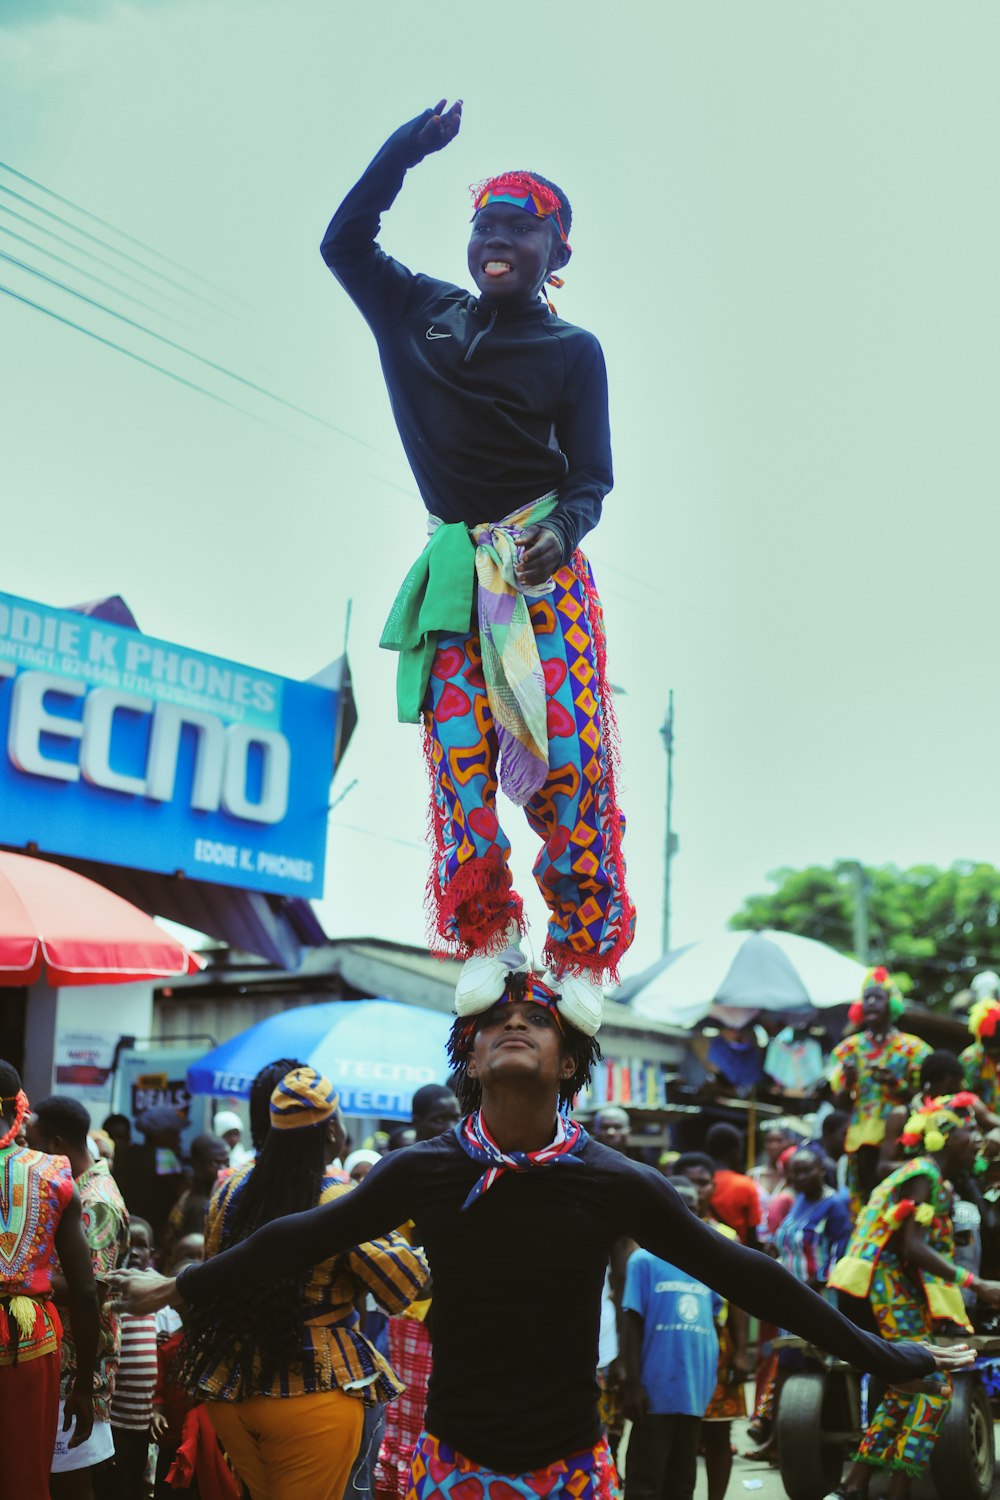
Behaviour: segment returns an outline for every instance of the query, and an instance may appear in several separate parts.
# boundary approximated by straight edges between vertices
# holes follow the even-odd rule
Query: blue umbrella
[[[391,1120],[410,1120],[412,1095],[423,1084],[443,1081],[449,1071],[444,1048],[452,1020],[449,1015],[383,999],[367,999],[307,1005],[277,1013],[210,1051],[187,1070],[188,1087],[192,1094],[248,1097],[255,1074],[267,1064],[281,1057],[294,1057],[328,1077],[338,1089],[344,1114],[375,1116]]]

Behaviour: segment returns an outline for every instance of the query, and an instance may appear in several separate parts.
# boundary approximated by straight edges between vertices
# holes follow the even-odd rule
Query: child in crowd
[[[606,377],[602,350],[593,335],[558,318],[539,294],[570,262],[571,207],[564,193],[545,178],[520,170],[489,179],[474,190],[468,266],[476,292],[408,270],[375,243],[381,216],[401,189],[405,172],[452,142],[460,129],[462,105],[441,102],[392,134],[335,214],[322,244],[323,258],[365,317],[376,338],[395,420],[429,519],[430,539],[399,593],[381,642],[399,653],[398,710],[401,722],[423,722],[432,789],[433,868],[428,884],[436,941],[466,960],[457,985],[456,1008],[462,1017],[484,1012],[500,999],[509,973],[526,971],[523,910],[508,868],[510,846],[495,811],[498,784],[544,842],[533,872],[550,914],[543,955],[564,1017],[589,1036],[600,1027],[603,978],[614,975],[633,937],[634,911],[626,891],[615,777],[614,728],[601,606],[580,541],[597,523],[612,480]]]
[[[637,1248],[627,1263],[623,1304],[624,1409],[633,1424],[626,1456],[625,1500],[693,1500],[702,1420],[715,1386],[719,1350],[716,1322],[723,1308],[723,1299],[708,1287],[652,1253]],[[694,1214],[699,1200],[693,1184],[685,1177],[668,1179]]]
[[[132,1315],[121,1313],[121,1347],[110,1416],[115,1452],[109,1478],[109,1492],[118,1500],[135,1500],[144,1495],[149,1454],[153,1398],[157,1375],[157,1314]],[[151,1226],[144,1220],[133,1216],[130,1221],[128,1267],[147,1270],[152,1265],[153,1243]]]

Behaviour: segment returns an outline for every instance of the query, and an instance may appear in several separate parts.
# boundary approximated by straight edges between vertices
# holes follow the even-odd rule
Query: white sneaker
[[[548,973],[545,980],[558,996],[556,1008],[561,1016],[584,1035],[594,1036],[600,1028],[603,1011],[603,986],[589,975],[565,974],[560,977]]]
[[[472,955],[463,965],[456,985],[455,1008],[458,1017],[464,1017],[483,1013],[502,998],[509,975],[516,972],[527,972],[529,964],[520,947],[518,930],[515,923],[508,930],[508,944],[502,951],[494,954],[481,953]]]

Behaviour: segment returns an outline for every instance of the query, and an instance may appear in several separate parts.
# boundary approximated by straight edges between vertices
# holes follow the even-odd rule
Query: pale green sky
[[[606,600],[613,678],[620,683],[629,863],[641,924],[631,969],[659,951],[664,760],[657,732],[670,686],[677,698],[675,941],[718,928],[772,867],[855,856],[871,862],[1000,858],[996,779],[997,238],[995,65],[1000,19],[994,3],[757,3],[475,8],[456,3],[351,5],[338,0],[162,0],[131,5],[0,0],[1,158],[228,290],[171,309],[185,327],[121,302],[122,310],[357,436],[357,443],[259,398],[0,261],[0,282],[250,407],[263,422],[206,399],[0,296],[3,521],[0,589],[59,604],[122,591],[148,632],[294,676],[308,674],[339,651],[347,596],[363,723],[342,774],[359,782],[334,815],[325,920],[329,931],[420,938],[425,794],[415,731],[394,724],[391,661],[374,645],[394,590],[422,541],[422,510],[400,452],[367,328],[324,268],[316,250],[331,210],[391,129],[443,94],[467,101],[459,141],[410,174],[382,243],[410,266],[463,282],[468,183],[510,165],[531,165],[562,183],[574,203],[574,258],[558,311],[599,335],[609,362],[617,484],[588,548]],[[103,299],[109,294],[0,234],[0,247]],[[532,839],[516,838],[519,886],[529,892]],[[1,211],[23,206],[0,192],[0,225],[42,239]]]

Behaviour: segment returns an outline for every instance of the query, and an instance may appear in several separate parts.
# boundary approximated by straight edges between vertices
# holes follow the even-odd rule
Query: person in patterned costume
[[[989,1111],[1000,1112],[1000,1011],[1000,1000],[989,995],[975,1002],[969,1013],[968,1026],[974,1040],[960,1055],[967,1088],[978,1096]]]
[[[961,1093],[932,1100],[911,1116],[900,1142],[915,1155],[880,1182],[862,1211],[845,1252],[830,1274],[828,1285],[841,1294],[841,1306],[862,1326],[874,1327],[887,1341],[932,1337],[935,1320],[945,1320],[971,1330],[960,1289],[970,1290],[991,1306],[1000,1306],[1000,1283],[981,1280],[954,1264],[951,1179],[973,1168],[980,1144],[973,1095]],[[890,1471],[889,1500],[907,1500],[911,1478],[925,1472],[953,1390],[947,1372],[940,1372],[915,1391],[890,1387],[870,1422],[837,1496],[866,1495],[873,1468]]]
[[[849,1022],[863,1028],[835,1046],[828,1077],[834,1104],[850,1113],[845,1149],[847,1157],[847,1181],[853,1214],[856,1218],[878,1181],[880,1152],[889,1113],[896,1105],[908,1103],[919,1086],[921,1065],[932,1049],[922,1040],[897,1028],[896,1023],[903,1010],[903,1000],[887,969],[881,965],[866,972],[860,1001],[850,1007]]]
[[[594,336],[558,318],[539,293],[570,260],[571,205],[557,186],[528,172],[508,172],[476,187],[467,265],[477,293],[407,270],[375,244],[381,213],[393,204],[407,170],[455,139],[463,106],[442,101],[393,134],[333,216],[322,245],[323,258],[366,318],[376,338],[397,426],[429,519],[430,539],[396,599],[380,644],[399,653],[397,704],[400,721],[423,722],[432,793],[430,825],[434,861],[427,885],[434,945],[466,959],[455,993],[459,1016],[483,1013],[500,999],[508,973],[525,971],[523,907],[508,870],[510,845],[497,816],[497,789],[521,807],[542,844],[533,872],[549,914],[543,957],[566,1020],[589,1035],[600,1025],[603,980],[614,977],[634,935],[634,911],[626,890],[616,778],[615,730],[600,600],[579,540],[596,525],[612,481],[606,372],[601,348]]]
[[[0,1467],[5,1495],[37,1500],[49,1495],[49,1472],[58,1426],[62,1324],[52,1298],[54,1274],[59,1264],[67,1287],[67,1304],[77,1351],[77,1378],[63,1403],[70,1447],[76,1450],[88,1441],[93,1426],[93,1400],[90,1389],[98,1339],[98,1304],[88,1247],[81,1225],[81,1207],[69,1162],[62,1156],[51,1157],[20,1144],[29,1105],[15,1068],[0,1059]]]
[[[107,1160],[94,1161],[89,1150],[90,1113],[72,1097],[52,1095],[38,1102],[28,1120],[27,1137],[30,1147],[50,1155],[64,1156],[70,1163],[81,1205],[83,1230],[89,1247],[94,1276],[102,1295],[106,1276],[127,1262],[129,1250],[128,1212]],[[97,1356],[93,1378],[94,1428],[88,1441],[72,1450],[60,1435],[54,1451],[50,1484],[53,1500],[90,1500],[92,1472],[113,1458],[114,1450],[110,1411],[120,1348],[120,1320],[107,1301],[102,1299]],[[62,1342],[60,1394],[64,1404],[77,1379],[76,1349],[70,1336]],[[57,1302],[64,1296],[63,1277],[57,1276],[55,1287]]]

